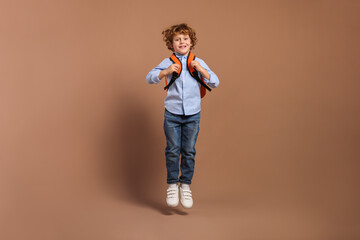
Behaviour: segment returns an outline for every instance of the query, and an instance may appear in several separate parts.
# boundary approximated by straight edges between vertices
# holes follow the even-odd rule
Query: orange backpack
[[[191,52],[189,52],[187,60],[187,68],[192,77],[196,80],[201,84],[200,90],[201,98],[203,98],[206,94],[206,88],[208,91],[212,91],[211,90],[206,84],[202,76],[200,80],[200,78],[197,70],[193,68],[190,64],[195,58],[195,55]],[[180,67],[178,71],[177,72],[173,72],[172,77],[168,85],[167,81],[167,77],[165,75],[165,85],[164,90],[167,90],[174,82],[180,75],[182,71],[182,65],[180,60],[176,57],[175,53],[173,53],[170,58],[170,60],[174,63],[179,65]]]

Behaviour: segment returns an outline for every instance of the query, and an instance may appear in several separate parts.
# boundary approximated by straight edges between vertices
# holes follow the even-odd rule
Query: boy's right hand
[[[168,75],[172,74],[173,72],[177,72],[180,68],[181,67],[177,64],[173,64],[171,65],[166,69],[162,70],[159,74],[158,78],[161,79],[165,76]]]
[[[178,72],[180,68],[180,67],[179,65],[174,63],[175,64],[171,64],[166,70],[167,74],[166,75],[172,74],[174,72]]]

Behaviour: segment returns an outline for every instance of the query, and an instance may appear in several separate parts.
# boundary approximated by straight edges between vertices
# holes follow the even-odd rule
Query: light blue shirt
[[[165,108],[170,112],[174,114],[183,115],[192,115],[197,113],[201,111],[201,106],[200,85],[190,74],[187,68],[187,54],[186,56],[175,53],[175,54],[182,63],[182,71],[179,77],[175,81],[169,88],[165,100]],[[146,77],[146,81],[150,84],[156,84],[162,81],[158,78],[160,71],[168,68],[173,62],[168,58],[166,58],[156,67],[150,71]],[[216,74],[212,72],[205,62],[196,56],[195,60],[197,60],[203,68],[207,70],[210,76],[210,80],[204,78],[205,83],[212,88],[216,88],[219,84],[219,80]],[[172,74],[167,75],[167,80],[169,84]],[[201,76],[200,72],[199,74],[200,78]],[[165,88],[165,82],[164,85]]]

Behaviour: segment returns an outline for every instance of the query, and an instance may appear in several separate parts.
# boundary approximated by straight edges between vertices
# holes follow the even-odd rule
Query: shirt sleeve
[[[206,84],[213,88],[214,88],[218,87],[219,83],[219,80],[217,76],[208,66],[202,59],[198,58],[197,59],[198,61],[203,68],[208,72],[210,77],[209,80],[204,77],[204,80]],[[201,76],[200,72],[199,75]]]
[[[162,80],[158,78],[158,77],[161,71],[167,68],[171,65],[171,61],[167,58],[168,59],[164,59],[158,66],[153,69],[147,74],[146,79],[147,83],[152,84],[156,84],[160,82]]]

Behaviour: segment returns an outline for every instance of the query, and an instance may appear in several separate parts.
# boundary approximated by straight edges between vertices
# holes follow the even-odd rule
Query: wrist
[[[205,69],[201,66],[199,66],[197,71],[201,73],[203,76],[205,72]]]
[[[163,72],[164,75],[169,75],[169,70],[168,69],[164,69]]]
[[[164,70],[160,71],[158,78],[161,79],[168,74],[167,73],[166,69],[165,68]]]
[[[200,70],[199,69],[200,74],[206,79],[209,80],[210,76],[207,70],[203,68]]]

